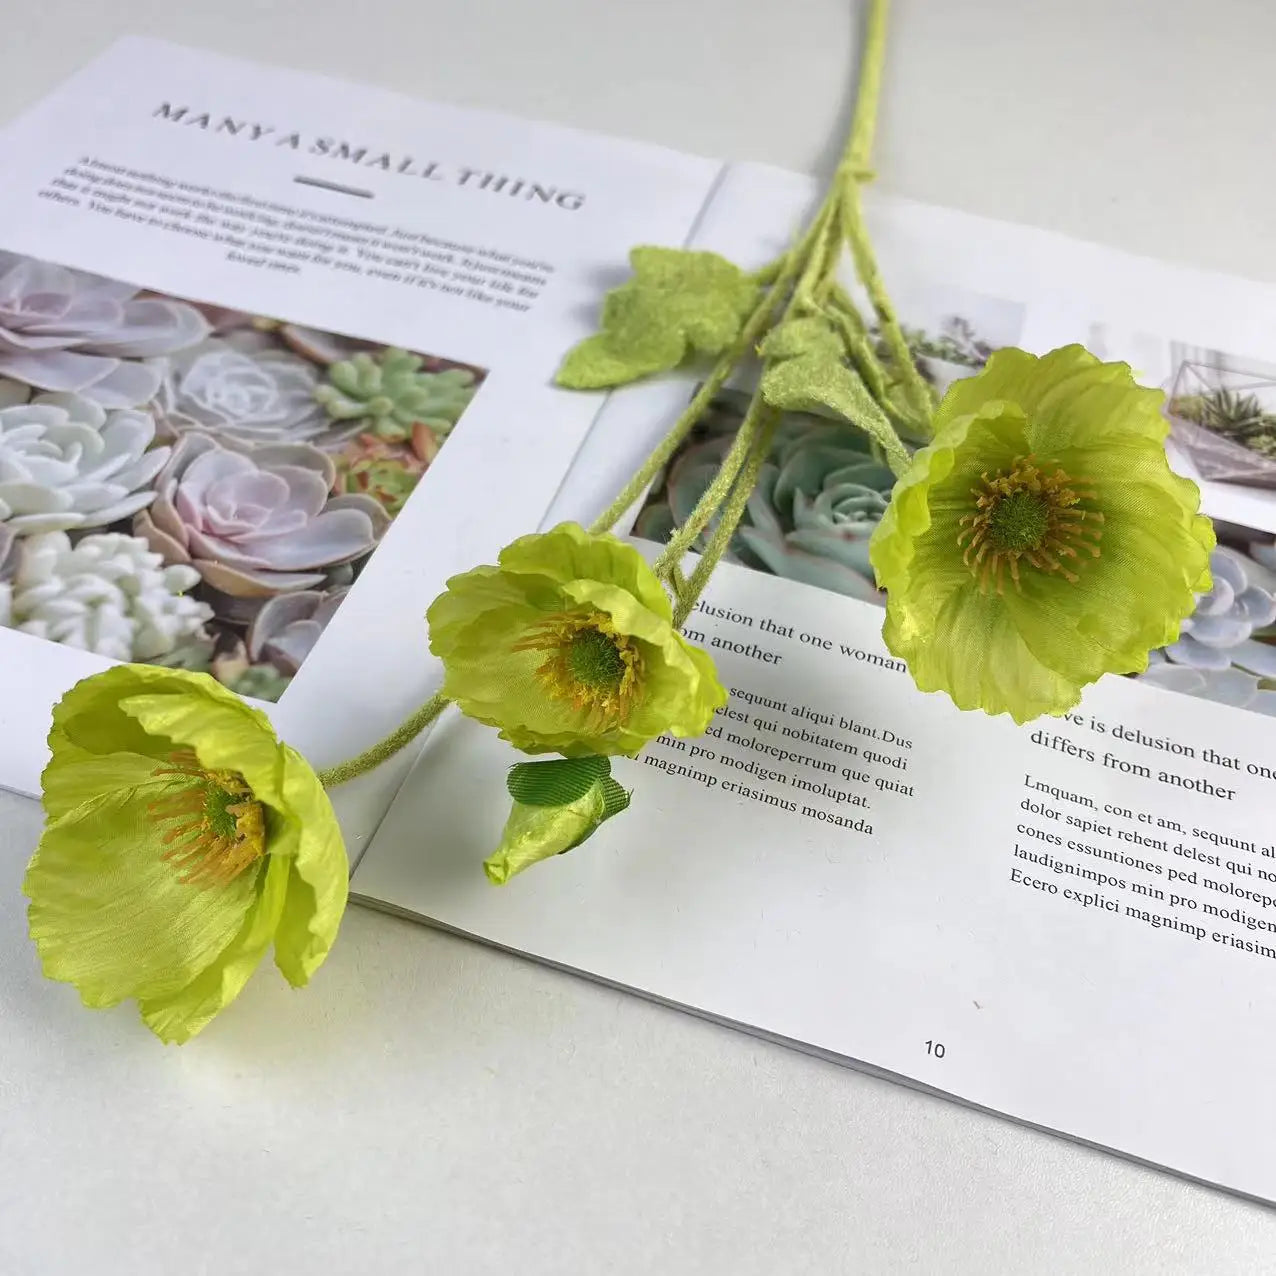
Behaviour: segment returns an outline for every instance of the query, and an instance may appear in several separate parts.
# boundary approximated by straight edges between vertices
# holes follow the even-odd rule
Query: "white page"
[[[704,740],[654,743],[638,761],[614,764],[634,803],[585,845],[494,889],[480,871],[507,814],[501,775],[518,756],[488,730],[451,714],[434,732],[353,880],[357,896],[555,964],[1241,1192],[1276,1200],[1276,1111],[1266,1067],[1276,1036],[1276,848],[1266,820],[1276,782],[1276,728],[1267,717],[1114,677],[1091,689],[1074,715],[1017,727],[918,693],[881,644],[879,605],[730,564],[721,567],[688,631],[710,647],[732,700]],[[962,313],[992,340],[1037,348],[1103,336],[1109,357],[1159,357],[1171,342],[1250,355],[1276,330],[1272,291],[942,210],[883,200],[874,205],[877,241],[905,321],[926,325]],[[585,517],[601,506],[688,394],[670,382],[613,396],[549,517]],[[734,169],[704,220],[696,241],[752,265],[776,250],[812,191],[809,182],[756,169]],[[1215,511],[1236,519],[1231,486],[1209,488]],[[1240,492],[1262,510],[1264,494]]]
[[[561,354],[593,327],[601,287],[621,275],[632,243],[684,241],[720,169],[716,162],[478,111],[423,104],[393,93],[256,65],[147,39],[126,39],[9,127],[0,143],[7,183],[0,213],[0,250],[93,273],[166,295],[189,317],[189,303],[288,322],[485,371],[479,391],[272,712],[281,734],[319,766],[349,757],[390,731],[433,688],[422,613],[445,579],[539,521],[599,407],[600,397],[562,392],[550,384]],[[106,665],[103,658],[9,628],[0,630],[0,785],[37,792],[50,706],[75,680]],[[404,770],[401,758],[339,792],[336,801],[351,852],[357,856]],[[270,357],[297,361],[280,337]],[[159,352],[174,366],[185,347]]]

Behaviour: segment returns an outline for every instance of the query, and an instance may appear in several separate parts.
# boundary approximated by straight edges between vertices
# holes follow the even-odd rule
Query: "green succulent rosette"
[[[375,356],[363,351],[330,366],[326,383],[315,389],[315,398],[335,421],[364,419],[367,429],[384,440],[410,439],[416,424],[426,424],[440,439],[452,429],[477,391],[474,374],[466,368],[454,368],[431,372],[422,371],[422,357],[392,346]]]
[[[607,757],[590,757],[523,763],[512,767],[506,784],[513,801],[498,848],[483,864],[489,881],[499,885],[536,863],[574,849],[594,834],[603,822],[627,808],[631,795],[612,777]]]
[[[567,756],[634,754],[657,735],[700,736],[726,698],[710,657],[673,629],[670,599],[640,552],[611,534],[594,535],[569,522],[548,531],[519,538],[500,552],[499,562],[453,577],[428,611],[430,650],[444,662],[443,693],[467,715],[495,727],[514,746],[528,753],[556,752]]]
[[[1074,707],[1084,686],[1106,674],[1145,670],[1150,650],[1173,643],[1199,592],[1209,589],[1208,555],[1215,544],[1212,523],[1199,513],[1199,489],[1170,470],[1163,447],[1168,425],[1161,411],[1162,393],[1136,385],[1127,364],[1106,364],[1074,344],[1039,358],[1013,348],[994,353],[982,373],[954,383],[937,409],[933,442],[915,455],[870,543],[870,558],[888,602],[883,638],[924,691],[946,691],[960,708],[1010,714],[1018,722]]]
[[[76,684],[55,707],[49,741],[52,756],[42,776],[46,827],[24,878],[30,931],[46,976],[73,984],[88,1007],[105,1007],[136,998],[146,1025],[165,1042],[186,1042],[237,996],[273,942],[276,965],[293,986],[306,985],[334,941],[347,901],[348,862],[333,809],[316,774],[299,754],[277,740],[267,717],[203,674],[143,665],[120,665]]]

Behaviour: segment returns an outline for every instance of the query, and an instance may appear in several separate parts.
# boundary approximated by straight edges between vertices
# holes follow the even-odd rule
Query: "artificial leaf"
[[[886,416],[857,373],[837,358],[827,354],[811,353],[771,364],[762,375],[761,388],[763,399],[772,406],[784,410],[831,413],[864,431],[879,444],[892,468],[900,474],[908,465],[910,458]]]
[[[606,295],[599,332],[576,345],[565,358],[555,379],[561,385],[582,390],[622,385],[645,375],[675,367],[690,353],[713,356],[727,348],[737,335],[757,296],[757,285],[734,264],[715,253],[641,246],[630,253],[633,277]]]
[[[759,354],[765,358],[780,360],[806,356],[839,359],[843,351],[842,339],[826,319],[818,316],[808,316],[783,322],[770,332],[759,347]]]
[[[600,792],[602,807],[596,821],[583,831],[579,837],[563,850],[567,851],[575,849],[590,838],[604,822],[627,809],[631,799],[631,793],[623,788],[614,778],[608,776],[601,781]]]
[[[623,788],[615,779],[609,776],[602,782],[602,790],[604,801],[604,820],[608,819],[626,809],[630,805],[631,793]]]
[[[608,334],[598,333],[585,339],[572,348],[564,358],[555,377],[556,383],[567,388],[584,390],[606,388],[623,385],[655,372],[674,366],[681,360],[681,347],[671,356],[644,357],[647,351],[633,348],[618,353],[615,341]]]
[[[511,768],[507,778],[507,789],[515,802],[531,806],[560,806],[576,801],[585,795],[594,784],[610,777],[610,763],[606,757],[588,756],[579,758],[542,761],[517,764]]]

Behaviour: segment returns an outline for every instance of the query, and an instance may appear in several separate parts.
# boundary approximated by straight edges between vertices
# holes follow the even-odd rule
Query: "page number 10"
[[[945,1058],[946,1048],[942,1042],[928,1040],[925,1044],[926,1046],[927,1054],[939,1059]]]

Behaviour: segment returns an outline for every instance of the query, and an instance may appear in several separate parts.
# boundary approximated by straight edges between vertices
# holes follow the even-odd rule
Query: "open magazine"
[[[1276,1201],[1276,1109],[1266,1071],[1276,1040],[1276,838],[1266,818],[1276,783],[1276,291],[950,211],[881,198],[872,206],[875,239],[920,372],[940,388],[975,370],[1003,343],[1041,352],[1076,339],[1167,390],[1173,464],[1199,481],[1219,534],[1212,594],[1143,676],[1104,679],[1069,716],[1018,727],[921,694],[885,647],[867,545],[892,483],[861,439],[815,416],[787,418],[745,521],[687,630],[713,654],[731,699],[703,740],[666,739],[613,768],[635,805],[583,847],[498,890],[481,873],[507,814],[494,783],[517,755],[470,721],[445,714],[416,756],[335,793],[362,900],[1243,1193]],[[265,700],[283,736],[322,766],[372,743],[434,687],[421,615],[448,575],[488,560],[514,535],[602,509],[694,390],[676,376],[599,399],[552,388],[557,359],[592,326],[600,296],[640,241],[714,248],[746,267],[775,255],[816,193],[808,179],[449,108],[138,40],[118,45],[4,136],[12,189],[0,217],[0,449],[9,419],[39,425],[56,445],[79,419],[129,453],[107,483],[51,475],[0,554],[0,676],[5,682],[0,784],[36,791],[50,704],[72,681],[115,657],[183,662]],[[631,535],[652,551],[697,500],[739,416],[739,388],[729,389],[632,512]],[[96,628],[41,605],[50,579],[85,601],[122,594]],[[129,558],[151,601],[144,617],[128,604]]]

